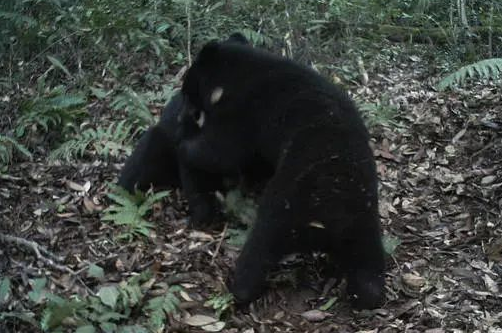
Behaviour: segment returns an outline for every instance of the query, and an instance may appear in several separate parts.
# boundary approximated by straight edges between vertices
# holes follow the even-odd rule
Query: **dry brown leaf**
[[[426,281],[423,277],[414,274],[408,273],[406,273],[402,275],[403,282],[407,285],[409,286],[417,289],[425,285]]]
[[[315,310],[310,310],[305,312],[301,314],[302,317],[311,322],[317,322],[322,321],[326,318],[330,316],[331,316],[331,314],[320,310],[314,309]]]

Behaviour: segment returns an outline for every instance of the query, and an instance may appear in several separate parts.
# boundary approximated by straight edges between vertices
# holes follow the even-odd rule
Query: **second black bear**
[[[179,129],[180,125],[178,121],[184,106],[182,93],[177,92],[172,98],[163,110],[159,123],[151,127],[143,134],[134,150],[132,154],[127,160],[120,174],[118,184],[130,192],[134,192],[135,188],[144,191],[152,185],[159,187],[168,186],[180,186],[178,167],[178,160],[176,153]]]
[[[224,182],[229,180],[232,186],[242,180],[254,187],[258,186],[272,174],[271,168],[265,163],[250,164],[245,167],[254,171],[250,173],[243,170],[232,173],[196,173],[197,168],[190,170],[184,169],[184,164],[176,155],[182,129],[185,136],[198,132],[203,120],[187,117],[181,118],[182,113],[186,106],[183,95],[177,91],[163,110],[160,121],[155,125],[151,127],[143,134],[133,152],[127,160],[120,174],[118,184],[131,193],[136,189],[144,191],[151,187],[179,187],[180,179],[184,179],[183,191],[188,198],[190,210],[190,221],[192,225],[198,225],[210,223],[218,217],[220,212],[220,207],[215,195],[215,190],[225,190]],[[247,38],[237,32],[222,43],[229,44],[248,44]],[[191,184],[197,182],[197,187]],[[208,190],[201,191],[201,187]]]
[[[263,289],[268,271],[287,253],[298,249],[326,251],[333,257],[346,276],[348,292],[355,308],[374,308],[381,302],[384,292],[384,259],[378,210],[377,178],[374,158],[368,143],[369,135],[353,103],[345,93],[312,70],[286,59],[244,44],[210,42],[201,51],[185,77],[182,90],[186,105],[181,117],[199,123],[199,129],[182,133],[178,148],[178,156],[183,165],[182,185],[192,207],[211,206],[211,186],[198,180],[217,174],[253,173],[252,165],[270,165],[274,171],[260,198],[257,220],[237,261],[230,288],[238,302],[248,302],[258,298]]]

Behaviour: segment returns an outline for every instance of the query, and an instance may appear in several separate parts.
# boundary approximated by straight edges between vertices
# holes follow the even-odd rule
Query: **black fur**
[[[127,160],[120,174],[118,184],[130,192],[133,192],[136,188],[143,191],[148,189],[152,185],[156,187],[171,186],[179,186],[180,180],[178,169],[178,160],[176,156],[176,150],[177,134],[179,131],[179,124],[178,119],[181,114],[184,105],[182,93],[178,92],[172,98],[163,111],[160,120],[158,124],[148,129],[142,136],[132,154]]]
[[[257,220],[237,262],[230,288],[238,301],[245,303],[258,298],[264,287],[267,273],[283,255],[296,249],[326,251],[335,258],[348,280],[348,292],[356,308],[374,308],[381,302],[384,290],[384,261],[378,211],[377,179],[374,159],[368,143],[368,133],[353,103],[344,92],[310,69],[291,61],[244,44],[211,42],[204,47],[185,77],[182,90],[186,105],[182,118],[205,119],[199,130],[183,132],[178,148],[178,157],[185,173],[181,180],[191,208],[213,206],[206,182],[197,182],[209,176],[245,173],[252,174],[251,165],[269,165],[273,171],[273,176],[267,184],[260,199]]]
[[[168,103],[162,113],[159,123],[148,129],[140,139],[132,154],[127,160],[120,174],[118,184],[132,193],[136,188],[143,191],[152,186],[157,187],[176,187],[180,185],[180,178],[186,178],[188,171],[180,169],[176,150],[182,128],[185,136],[198,132],[198,128],[193,117],[185,117],[181,123],[180,117],[185,106],[182,93],[177,92]],[[216,190],[221,189],[221,174],[208,179],[204,178],[198,181],[206,183],[204,187]],[[248,44],[246,39],[241,33],[234,33],[223,43],[230,44]],[[216,213],[208,211],[204,213],[196,214],[201,216],[196,221],[210,220],[210,216]],[[186,191],[190,191],[190,180],[186,180]],[[193,170],[189,178],[196,179]],[[206,205],[208,198],[200,205]],[[207,209],[200,207],[203,212]],[[210,201],[215,201],[214,197]]]

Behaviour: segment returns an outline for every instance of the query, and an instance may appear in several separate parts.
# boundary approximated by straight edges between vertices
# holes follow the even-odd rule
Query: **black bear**
[[[257,219],[238,259],[229,287],[238,302],[246,303],[259,297],[265,284],[267,272],[287,253],[300,249],[325,251],[335,258],[337,265],[347,277],[347,289],[355,308],[372,308],[380,305],[384,292],[384,259],[378,210],[377,178],[374,158],[368,143],[369,135],[353,103],[347,94],[312,70],[292,61],[242,43],[209,42],[201,51],[185,77],[182,89],[185,106],[181,114],[182,123],[198,123],[197,128],[185,131],[183,124],[177,149],[177,155],[183,170],[180,178],[190,206],[203,213],[212,207],[211,187],[205,179],[218,175],[253,173],[252,165],[268,165],[274,171],[260,197]],[[203,223],[204,213],[197,219]]]
[[[198,130],[198,125],[196,121],[185,117],[181,123],[181,115],[185,106],[181,92],[177,92],[163,110],[159,123],[151,127],[143,134],[133,152],[127,160],[119,176],[118,184],[132,194],[137,189],[143,191],[147,190],[151,185],[156,188],[173,187],[180,187],[180,178],[184,179],[183,193],[187,196],[190,210],[190,224],[199,226],[211,223],[219,219],[221,211],[215,192],[225,189],[225,183],[235,184],[240,177],[236,174],[206,174],[198,179],[196,173],[187,171],[177,157],[177,146],[182,128],[185,135]],[[198,194],[191,186],[191,182],[196,182],[198,187],[211,189],[210,193]]]
[[[127,159],[119,177],[118,184],[130,192],[133,192],[136,188],[143,191],[147,189],[151,186],[158,187],[176,187],[180,185],[180,173],[176,151],[182,127],[186,136],[191,131],[196,131],[198,126],[197,120],[189,119],[185,117],[182,125],[180,118],[182,111],[185,106],[181,92],[177,92],[173,96],[164,109],[161,115],[159,123],[149,128],[141,137],[131,156]],[[235,43],[248,44],[247,40],[241,33],[235,33],[228,38],[224,43]],[[212,187],[219,187],[220,181],[215,179],[214,181],[208,180]],[[268,175],[271,172],[265,171]],[[267,176],[263,175],[260,179]],[[222,177],[219,174],[217,178]]]
[[[178,143],[182,135],[189,137],[191,134],[199,132],[204,119],[196,117],[181,117],[186,105],[182,92],[177,92],[163,110],[159,123],[148,129],[141,137],[131,156],[127,159],[119,177],[118,184],[131,193],[136,189],[144,191],[153,186],[157,188],[166,187],[180,187],[180,179],[184,179],[182,191],[188,199],[190,214],[190,224],[198,226],[209,224],[219,218],[221,212],[219,203],[214,192],[242,185],[249,188],[261,188],[264,181],[271,177],[273,170],[269,164],[257,160],[253,163],[248,163],[243,169],[233,172],[227,172],[223,174],[219,172],[204,172],[199,174],[197,166],[191,170],[187,169],[177,155]],[[227,44],[248,44],[247,39],[241,33],[235,33],[222,43]]]
[[[119,177],[118,184],[131,193],[136,188],[143,191],[147,189],[152,185],[157,187],[170,186],[179,186],[180,182],[178,168],[178,160],[176,156],[176,150],[177,134],[179,131],[179,120],[183,107],[183,95],[178,91],[172,98],[163,110],[159,123],[149,128],[141,137],[131,156],[127,159]]]

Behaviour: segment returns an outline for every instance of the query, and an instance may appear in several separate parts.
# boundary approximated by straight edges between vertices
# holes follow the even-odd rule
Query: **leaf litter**
[[[104,161],[89,163],[81,161],[70,166],[48,165],[37,160],[13,165],[1,179],[0,233],[36,242],[41,250],[56,254],[70,270],[37,259],[33,252],[21,250],[16,246],[3,246],[0,250],[2,276],[10,278],[17,287],[1,294],[6,308],[31,310],[26,294],[33,290],[28,279],[47,276],[51,291],[64,295],[86,295],[95,293],[111,306],[116,302],[115,284],[148,268],[154,272],[156,285],[166,284],[160,291],[172,284],[184,286],[184,293],[177,313],[168,320],[172,330],[239,332],[446,332],[502,332],[502,296],[500,292],[502,271],[502,90],[493,84],[477,85],[441,94],[433,88],[438,79],[430,76],[428,66],[414,55],[399,63],[382,63],[369,73],[368,85],[350,88],[353,98],[369,103],[381,103],[384,94],[389,105],[397,110],[391,124],[374,125],[371,130],[380,181],[380,209],[384,234],[390,240],[385,304],[378,310],[355,312],[348,306],[342,282],[333,283],[323,272],[324,255],[296,256],[282,264],[270,277],[269,288],[262,298],[245,309],[235,309],[219,319],[203,304],[215,293],[226,292],[225,281],[238,254],[238,246],[222,240],[222,229],[195,231],[186,228],[186,204],[177,190],[156,207],[150,218],[155,230],[148,238],[123,243],[114,241],[118,231],[100,220],[100,213],[109,203],[105,181],[114,182],[120,165]]]

